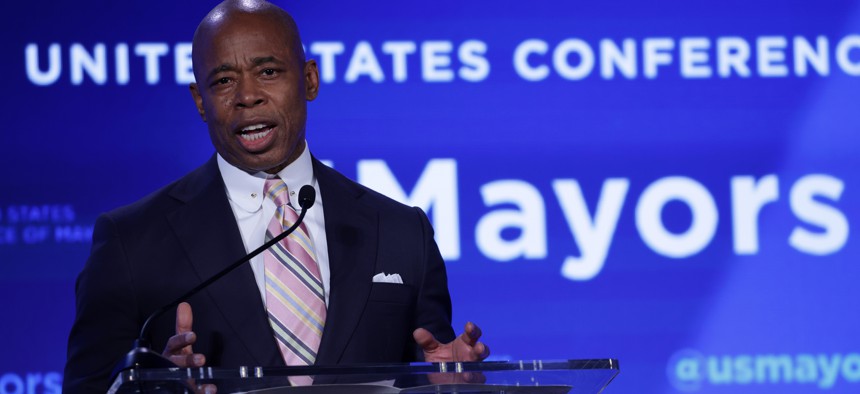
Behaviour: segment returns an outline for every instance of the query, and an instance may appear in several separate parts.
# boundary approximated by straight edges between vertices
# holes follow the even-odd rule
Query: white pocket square
[[[388,275],[383,272],[378,274],[372,277],[372,282],[377,283],[390,283],[403,284],[402,279],[399,274],[392,274]]]

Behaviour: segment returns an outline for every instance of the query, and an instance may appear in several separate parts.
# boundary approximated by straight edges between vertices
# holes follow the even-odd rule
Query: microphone
[[[299,204],[302,210],[296,222],[289,228],[240,259],[190,290],[170,303],[160,308],[151,314],[144,323],[140,331],[139,337],[134,341],[134,347],[117,365],[111,374],[110,380],[113,381],[120,372],[133,368],[176,368],[177,366],[159,353],[152,351],[146,338],[149,333],[150,323],[156,318],[177,306],[181,303],[261,253],[282,240],[298,228],[302,222],[309,208],[314,204],[316,195],[315,189],[309,185],[303,185],[299,192]]]
[[[299,204],[302,209],[302,215],[304,215],[304,211],[311,207],[314,204],[316,195],[315,189],[309,185],[305,185],[300,189],[299,194]],[[298,221],[301,222],[301,219]]]

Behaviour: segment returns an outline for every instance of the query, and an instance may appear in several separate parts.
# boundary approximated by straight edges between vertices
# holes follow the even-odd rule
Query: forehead
[[[271,16],[252,14],[235,14],[226,17],[214,26],[210,27],[194,49],[203,61],[211,65],[212,61],[216,63],[241,61],[245,56],[276,56],[283,60],[292,57],[291,49],[296,38],[294,33],[283,21]]]

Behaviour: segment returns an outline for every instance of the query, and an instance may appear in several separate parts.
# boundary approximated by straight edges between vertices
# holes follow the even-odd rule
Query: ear
[[[319,76],[317,64],[314,59],[310,59],[305,63],[304,70],[306,93],[306,100],[311,101],[317,97],[319,89]]]
[[[206,122],[205,110],[203,104],[203,99],[199,92],[198,87],[196,83],[191,83],[189,86],[190,91],[194,100],[199,114],[202,120]]]

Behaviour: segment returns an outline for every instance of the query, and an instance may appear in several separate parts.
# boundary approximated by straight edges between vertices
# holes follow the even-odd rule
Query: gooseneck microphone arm
[[[289,228],[240,259],[190,290],[170,303],[160,308],[151,314],[144,323],[141,329],[140,334],[135,344],[135,347],[149,347],[145,338],[148,334],[151,321],[177,306],[181,303],[224,276],[228,274],[246,262],[253,258],[280,241],[293,232],[301,224],[308,209],[312,206],[315,201],[315,190],[310,185],[305,185],[300,189],[299,196],[299,204],[302,209],[297,221]]]
[[[163,306],[148,316],[141,329],[139,336],[134,343],[134,347],[115,369],[112,375],[115,377],[118,372],[132,367],[156,367],[163,366],[164,361],[170,362],[162,357],[163,361],[157,361],[151,360],[153,352],[148,349],[149,345],[146,339],[149,333],[150,325],[153,320],[175,307],[219,279],[228,274],[243,264],[285,238],[300,226],[309,208],[314,204],[316,195],[315,189],[309,185],[305,185],[299,190],[299,204],[302,210],[296,222],[289,228],[256,249],[198,285],[168,304]],[[144,356],[138,353],[150,353]],[[152,363],[159,365],[143,365]],[[159,354],[155,357],[161,358]]]

